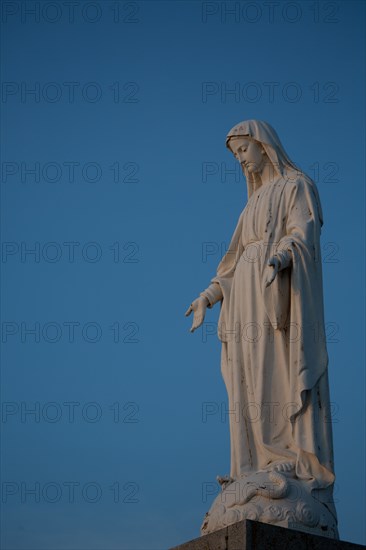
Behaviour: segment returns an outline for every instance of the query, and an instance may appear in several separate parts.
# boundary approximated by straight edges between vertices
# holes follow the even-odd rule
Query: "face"
[[[244,171],[250,173],[255,173],[263,171],[265,154],[265,153],[259,143],[249,138],[243,137],[238,137],[229,139],[229,145],[235,157],[240,163]]]

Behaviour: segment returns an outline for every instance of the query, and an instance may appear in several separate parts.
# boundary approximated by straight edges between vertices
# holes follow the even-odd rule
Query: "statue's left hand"
[[[187,310],[184,316],[189,316],[193,311],[194,315],[193,323],[190,332],[194,332],[204,321],[206,309],[209,303],[206,297],[201,296],[193,301]]]
[[[281,265],[279,260],[276,256],[273,256],[268,260],[267,264],[266,285],[266,287],[270,286],[274,280],[278,273],[280,269],[280,265]]]

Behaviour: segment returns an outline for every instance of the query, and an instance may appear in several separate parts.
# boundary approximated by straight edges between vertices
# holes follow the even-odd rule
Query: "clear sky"
[[[215,477],[229,472],[229,432],[225,390],[220,371],[220,344],[214,333],[219,309],[209,311],[203,328],[192,335],[184,313],[191,301],[209,284],[246,201],[246,184],[224,144],[227,131],[238,121],[257,117],[274,125],[291,159],[317,181],[325,218],[322,239],[324,289],[337,481],[335,494],[341,538],[364,544],[365,486],[364,271],[365,26],[363,1],[228,2],[174,1],[111,1],[2,1],[2,265],[2,422],[2,518],[1,543],[3,550],[161,550],[198,536],[200,524],[215,495]]]

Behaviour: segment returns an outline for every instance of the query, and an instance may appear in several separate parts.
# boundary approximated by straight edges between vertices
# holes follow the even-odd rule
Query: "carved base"
[[[201,535],[205,535],[245,519],[254,520],[334,539],[339,539],[336,517],[331,513],[333,503],[326,504],[315,498],[311,493],[309,484],[296,478],[293,464],[282,464],[279,469],[258,472],[234,481],[230,479],[223,483],[221,477],[222,492],[218,495],[206,516],[201,527]]]

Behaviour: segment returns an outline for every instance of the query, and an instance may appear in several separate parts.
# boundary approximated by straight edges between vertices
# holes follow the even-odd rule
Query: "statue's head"
[[[233,127],[226,136],[226,145],[242,165],[244,175],[246,176],[248,188],[248,196],[250,196],[256,187],[256,179],[259,171],[261,172],[265,163],[271,164],[271,171],[274,180],[279,176],[284,177],[289,170],[299,172],[298,168],[289,158],[284,149],[276,132],[269,123],[257,120],[250,120],[241,122]]]
[[[227,142],[227,146],[241,165],[244,175],[248,176],[250,174],[260,173],[263,169],[264,165],[270,161],[261,143],[248,136],[233,136]]]
[[[322,224],[322,213],[317,190],[314,182],[291,161],[286,152],[276,132],[270,124],[264,121],[254,120],[248,120],[239,123],[232,128],[227,135],[226,140],[226,145],[234,155],[240,163],[247,181],[248,193],[248,199],[257,186],[258,172],[261,172],[265,163],[270,163],[272,168],[273,179],[282,178],[295,181],[299,176],[305,178],[311,185],[316,196],[319,208],[319,216]]]

